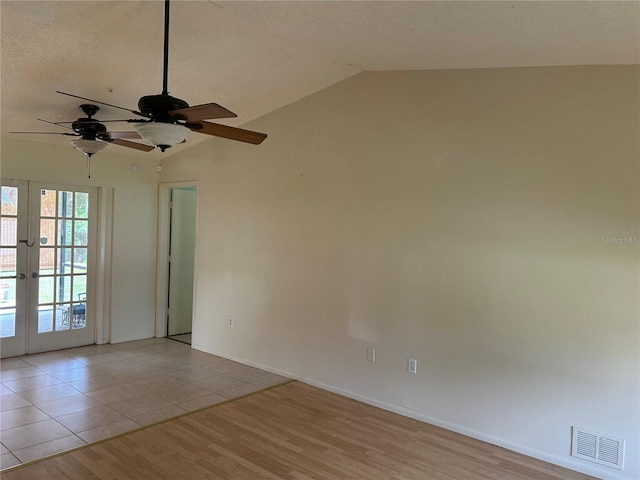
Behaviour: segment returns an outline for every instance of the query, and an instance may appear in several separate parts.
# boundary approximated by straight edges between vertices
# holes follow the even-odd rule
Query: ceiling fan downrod
[[[162,95],[168,95],[168,66],[169,44],[169,30],[170,0],[165,0],[165,9],[164,32],[164,48],[163,71],[163,86]]]

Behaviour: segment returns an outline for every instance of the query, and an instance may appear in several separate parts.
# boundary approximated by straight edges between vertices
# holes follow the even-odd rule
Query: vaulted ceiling
[[[362,71],[574,65],[640,64],[640,2],[632,1],[539,1],[535,2],[453,1],[349,1],[172,1],[171,8],[169,75],[169,92],[193,105],[215,101],[238,114],[238,119],[219,122],[238,126]],[[159,93],[162,89],[163,1],[1,1],[0,6],[0,91],[2,136],[67,145],[70,137],[45,135],[13,135],[10,131],[65,131],[35,120],[66,121],[82,116],[77,106],[85,102],[54,93],[59,90],[134,109],[140,96]],[[108,147],[121,154],[165,156],[212,137],[192,132],[186,143],[164,152],[143,153],[117,146]],[[131,118],[126,112],[103,106],[97,119]],[[110,129],[131,130],[126,123]]]

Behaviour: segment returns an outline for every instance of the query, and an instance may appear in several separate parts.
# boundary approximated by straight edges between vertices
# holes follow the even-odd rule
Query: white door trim
[[[169,201],[171,189],[176,188],[195,187],[196,191],[196,212],[195,241],[193,299],[193,313],[194,319],[196,314],[196,292],[198,241],[198,198],[199,194],[198,181],[184,181],[180,182],[159,183],[158,202],[158,241],[156,269],[157,274],[156,279],[156,320],[155,337],[165,337],[167,330],[167,322],[166,307],[168,288],[168,277],[167,264],[169,249],[169,220],[170,210]]]
[[[114,194],[114,188],[99,188],[98,195],[99,199],[98,206],[98,234],[96,268],[97,275],[96,280],[95,344],[109,343],[111,339],[111,281],[112,247],[113,208]]]

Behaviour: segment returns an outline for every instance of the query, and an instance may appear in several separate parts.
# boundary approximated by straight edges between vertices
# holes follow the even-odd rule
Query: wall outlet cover
[[[373,347],[368,347],[367,350],[367,360],[370,362],[375,362],[376,360],[376,349]]]
[[[417,359],[410,359],[412,358],[408,359],[408,372],[413,374],[417,374]]]

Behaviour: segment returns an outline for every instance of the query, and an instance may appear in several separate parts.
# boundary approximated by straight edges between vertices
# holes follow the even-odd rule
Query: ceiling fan
[[[37,119],[41,121],[72,130],[74,132],[9,132],[13,134],[29,134],[62,135],[80,137],[80,139],[71,142],[74,148],[78,149],[87,156],[87,160],[90,179],[90,160],[91,156],[103,150],[110,143],[143,151],[152,151],[154,147],[140,143],[129,141],[125,139],[141,139],[142,137],[136,131],[107,131],[107,127],[102,123],[110,121],[102,122],[92,117],[100,110],[98,106],[91,104],[82,104],[79,108],[83,111],[86,116],[71,122],[52,122],[47,120]],[[71,126],[64,125],[71,124]]]
[[[211,119],[237,117],[236,114],[215,103],[209,103],[190,107],[186,101],[169,95],[168,90],[168,56],[169,32],[170,0],[165,0],[164,37],[163,87],[162,94],[142,96],[138,102],[138,110],[134,110],[59,91],[57,93],[124,110],[145,118],[126,121],[134,124],[133,128],[145,139],[164,152],[168,148],[184,141],[189,130],[233,140],[254,144],[261,144],[267,136],[266,134],[205,121],[205,119]]]

